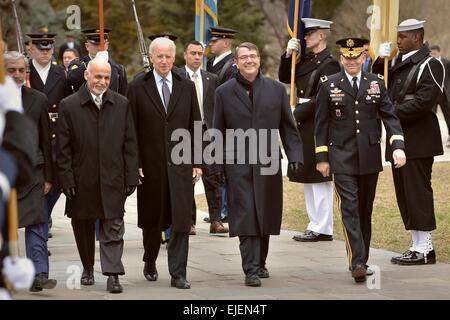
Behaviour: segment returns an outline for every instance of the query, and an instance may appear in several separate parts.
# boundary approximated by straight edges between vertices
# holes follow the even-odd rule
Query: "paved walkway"
[[[281,235],[272,237],[267,264],[271,277],[262,281],[262,287],[256,288],[245,287],[238,247],[238,239],[209,235],[209,225],[203,221],[204,212],[198,213],[197,235],[190,238],[188,277],[192,285],[192,290],[180,290],[169,287],[170,279],[167,268],[167,251],[163,245],[157,263],[160,279],[156,282],[147,282],[142,275],[143,264],[142,259],[143,252],[141,231],[136,227],[136,198],[134,194],[127,202],[125,245],[123,260],[127,274],[120,279],[124,287],[124,294],[114,295],[106,293],[106,277],[101,275],[98,247],[96,253],[95,277],[97,282],[94,286],[77,288],[79,273],[82,269],[70,224],[70,219],[63,216],[64,196],[56,205],[53,217],[53,238],[48,241],[52,254],[50,258],[50,275],[58,280],[57,288],[39,293],[21,293],[16,295],[17,299],[141,299],[209,300],[222,299],[226,300],[317,299],[450,299],[450,265],[439,263],[427,266],[401,266],[391,265],[389,259],[395,253],[372,248],[369,262],[377,271],[378,276],[368,283],[374,287],[370,290],[366,284],[355,284],[347,268],[345,246],[341,241],[313,243],[301,243],[291,240],[294,232],[282,231]],[[20,252],[24,253],[23,244]],[[24,239],[22,231],[19,236]],[[448,136],[443,134],[445,141]]]

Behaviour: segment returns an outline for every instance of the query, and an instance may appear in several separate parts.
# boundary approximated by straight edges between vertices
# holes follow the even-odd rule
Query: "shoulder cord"
[[[446,77],[445,70],[445,69],[442,62],[441,61],[437,59],[441,65],[443,69],[443,76],[442,85],[439,84],[436,79],[429,64],[429,62],[432,58],[433,57],[429,57],[420,67],[420,68],[417,79],[417,83],[418,83],[423,72],[425,67],[425,65],[429,67],[428,68],[433,79],[435,83],[439,88],[442,94],[444,90],[445,75]]]

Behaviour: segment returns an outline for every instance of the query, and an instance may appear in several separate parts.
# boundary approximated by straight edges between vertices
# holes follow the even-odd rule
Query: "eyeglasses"
[[[25,72],[25,68],[7,68],[7,72],[13,74],[11,73],[15,73],[17,70],[19,73],[23,73]]]
[[[249,55],[245,55],[238,57],[239,60],[244,61],[248,60],[250,58],[252,60],[254,60],[258,58],[259,56],[256,54],[253,54]]]

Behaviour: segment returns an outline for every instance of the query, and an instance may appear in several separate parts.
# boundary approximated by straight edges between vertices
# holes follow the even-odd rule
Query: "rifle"
[[[149,58],[149,57],[145,43],[141,26],[138,17],[134,0],[131,0],[132,7],[136,26],[136,30],[139,46],[145,72],[149,72],[151,69]]]
[[[24,55],[26,60],[26,75],[25,79],[27,87],[31,87],[30,82],[30,75],[29,60],[27,56],[27,51],[26,53],[23,40],[23,36],[20,23],[19,18],[17,13],[16,2],[15,0],[12,0],[12,5],[16,28],[16,39],[17,43],[18,51]]]

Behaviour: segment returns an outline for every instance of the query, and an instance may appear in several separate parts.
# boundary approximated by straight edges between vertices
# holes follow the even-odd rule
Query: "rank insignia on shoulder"
[[[70,69],[71,70],[77,69],[78,67],[79,66],[75,64],[71,66]]]
[[[378,74],[378,78],[382,80],[384,80],[384,76],[380,74]]]
[[[324,83],[328,81],[328,80],[327,76],[324,76],[320,78],[321,82]]]

